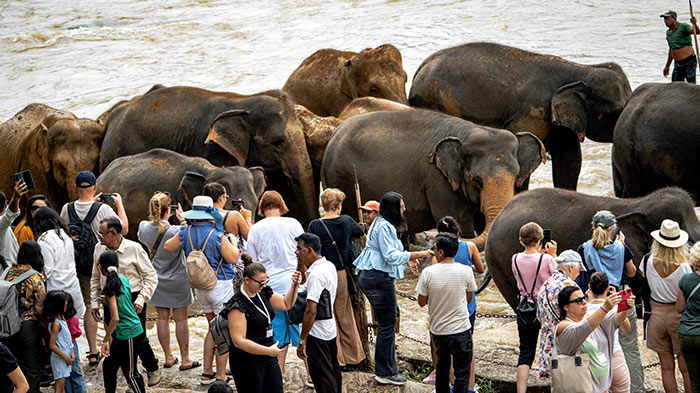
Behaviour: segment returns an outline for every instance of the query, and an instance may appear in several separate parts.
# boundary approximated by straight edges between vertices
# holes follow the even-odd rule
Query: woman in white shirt
[[[649,257],[645,256],[640,266],[640,271],[647,279],[651,292],[651,302],[652,310],[647,332],[647,347],[657,352],[661,365],[664,391],[674,393],[678,391],[675,375],[675,367],[674,352],[678,357],[678,367],[683,377],[685,391],[691,391],[687,366],[680,350],[680,345],[677,334],[680,321],[680,315],[676,309],[678,283],[683,275],[692,271],[690,265],[686,263],[688,256],[688,233],[680,229],[678,222],[666,219],[662,223],[660,230],[653,231],[650,236],[654,239]]]
[[[63,290],[71,295],[77,311],[76,317],[81,319],[85,312],[85,308],[76,271],[74,253],[74,247],[69,228],[60,218],[57,212],[48,207],[41,207],[35,212],[32,230],[41,248],[41,252],[44,259],[44,273],[47,279],[46,286],[48,291],[57,290]]]

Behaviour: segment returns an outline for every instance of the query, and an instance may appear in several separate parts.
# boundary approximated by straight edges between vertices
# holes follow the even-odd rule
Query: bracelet
[[[602,306],[601,305],[600,310],[601,310],[606,314],[610,311],[608,310],[607,310]]]
[[[253,221],[251,220],[246,220],[246,223],[251,224],[253,224]]]

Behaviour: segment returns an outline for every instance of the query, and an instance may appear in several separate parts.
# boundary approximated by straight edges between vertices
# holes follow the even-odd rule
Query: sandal
[[[184,364],[179,367],[179,371],[184,371],[199,367],[202,365],[197,361],[192,361],[192,362],[189,366],[185,366]]]
[[[96,354],[88,354],[87,358],[89,362],[87,363],[91,366],[95,366],[99,364],[100,360],[104,358],[104,357],[99,350]]]
[[[172,362],[168,364],[169,363],[164,363],[163,366],[165,368],[170,368],[172,367],[179,362],[179,358],[177,357],[175,357]]]
[[[232,377],[229,377],[227,376],[225,381],[221,379],[216,379],[217,381],[221,381],[226,383],[227,385],[234,386],[232,382],[234,381]]]
[[[210,374],[202,373],[199,380],[200,384],[205,385],[209,385],[216,381],[215,374]],[[201,379],[204,378],[206,379]]]

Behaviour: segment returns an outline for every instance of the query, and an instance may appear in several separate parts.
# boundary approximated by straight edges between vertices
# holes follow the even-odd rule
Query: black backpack
[[[82,221],[78,216],[74,206],[74,202],[67,204],[67,210],[69,217],[69,226],[71,234],[74,238],[74,253],[77,273],[84,275],[91,275],[94,262],[94,249],[98,242],[97,238],[92,230],[91,224],[103,203],[98,202],[94,202],[90,208],[85,218]]]
[[[519,322],[526,327],[534,327],[538,321],[537,314],[537,304],[535,300],[534,290],[537,280],[542,260],[544,254],[541,253],[535,275],[535,278],[530,291],[524,296],[519,299],[519,303],[516,309],[516,314]],[[517,254],[514,261],[515,267],[523,287],[527,290],[526,284],[524,282],[517,264]]]

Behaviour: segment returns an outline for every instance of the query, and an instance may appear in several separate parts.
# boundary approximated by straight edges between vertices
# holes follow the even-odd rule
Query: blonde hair
[[[347,197],[344,192],[336,188],[327,188],[321,193],[320,197],[322,206],[325,211],[335,211],[343,200]]]
[[[695,271],[700,271],[700,241],[695,243],[692,247],[689,252],[689,259],[688,261]]]
[[[167,211],[168,213],[171,201],[170,197],[166,194],[161,192],[156,192],[151,198],[149,202],[149,210],[148,215],[151,222],[159,224],[159,233],[162,233],[165,229],[164,225],[160,221],[161,218]]]
[[[277,191],[269,190],[264,192],[260,200],[258,208],[258,214],[264,217],[264,211],[272,209],[279,209],[281,214],[286,214],[288,210],[283,198]]]
[[[534,222],[528,222],[521,227],[519,231],[519,240],[522,245],[526,247],[538,243],[543,237],[543,230],[540,225]]]
[[[608,228],[604,228],[600,225],[594,227],[592,237],[592,246],[597,250],[599,250],[606,246],[610,241],[610,236],[614,227],[618,224],[614,224]]]
[[[677,266],[688,261],[688,256],[690,247],[686,244],[680,247],[675,248],[667,247],[655,240],[654,239],[651,249],[651,254],[656,262],[657,262],[656,269],[662,277],[666,277],[675,269],[673,265]]]

